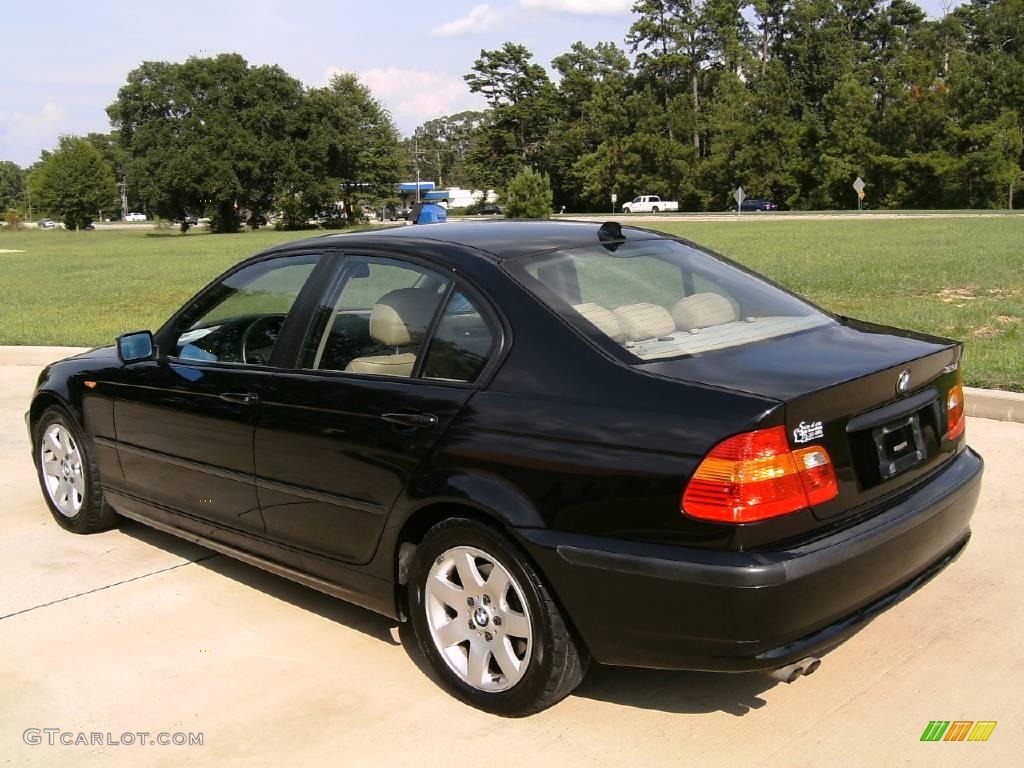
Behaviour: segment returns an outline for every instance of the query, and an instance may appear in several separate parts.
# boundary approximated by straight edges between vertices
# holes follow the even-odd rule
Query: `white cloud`
[[[431,71],[410,69],[392,66],[385,68],[375,68],[357,72],[358,77],[391,112],[400,129],[407,133],[426,120],[467,109],[480,109],[484,106],[479,96],[470,93],[463,79]],[[338,67],[329,67],[324,76],[329,81],[331,76],[348,71]]]
[[[64,107],[54,102],[47,102],[37,112],[28,112],[8,110],[0,110],[0,157],[28,164],[35,161],[40,149],[56,145],[58,135],[67,130],[68,114]]]
[[[467,15],[440,25],[431,29],[431,35],[438,37],[452,37],[484,31],[494,26],[499,21],[499,15],[491,9],[488,4],[482,4],[473,7]]]
[[[520,6],[524,9],[567,13],[579,15],[617,15],[630,12],[636,0],[520,0]]]

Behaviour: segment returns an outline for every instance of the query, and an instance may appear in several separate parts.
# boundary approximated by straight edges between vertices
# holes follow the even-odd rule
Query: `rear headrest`
[[[617,316],[610,310],[595,303],[589,302],[576,305],[572,307],[582,316],[613,340],[619,343],[625,341],[625,334]]]
[[[422,288],[404,288],[391,291],[379,299],[372,308],[369,327],[370,333],[374,340],[382,344],[396,347],[418,345],[425,334],[441,297],[436,293]]]
[[[623,330],[627,341],[641,341],[666,336],[673,334],[676,328],[674,320],[668,310],[660,306],[647,302],[621,306],[614,310],[614,314],[618,319]]]
[[[732,303],[722,295],[715,293],[705,292],[691,295],[680,300],[674,307],[671,314],[678,329],[687,331],[697,328],[703,328],[733,322],[739,319],[737,312]]]

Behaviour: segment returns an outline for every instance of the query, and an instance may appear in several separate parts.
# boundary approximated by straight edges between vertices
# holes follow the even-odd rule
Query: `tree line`
[[[766,197],[793,208],[824,209],[857,207],[852,182],[859,175],[867,181],[867,203],[882,208],[989,208],[1021,205],[1024,117],[1024,0],[974,0],[933,21],[910,0],[638,0],[623,43],[574,44],[551,62],[554,79],[525,46],[513,43],[481,53],[464,80],[487,101],[487,109],[428,121],[416,129],[406,148],[426,176],[465,186],[502,188],[520,167],[530,166],[550,176],[555,204],[573,210],[607,210],[612,192],[622,200],[643,193],[678,199],[685,210],[727,208],[733,190],[741,184],[750,196]]]
[[[237,231],[242,224],[260,225],[273,213],[285,228],[302,228],[311,219],[327,213],[341,222],[362,219],[362,205],[390,198],[406,163],[398,132],[387,110],[353,74],[336,74],[326,87],[309,88],[277,66],[253,66],[237,53],[207,58],[193,57],[182,63],[145,62],[130,73],[107,112],[113,128],[112,133],[62,138],[55,152],[43,151],[40,161],[25,172],[10,163],[0,167],[0,180],[11,177],[10,190],[0,181],[0,208],[27,201],[30,193],[37,209],[56,211],[70,228],[89,223],[101,209],[111,213],[121,208],[115,178],[125,184],[129,208],[181,223],[183,231],[195,217],[208,216],[213,232]]]
[[[613,193],[623,200],[642,193],[677,199],[684,210],[719,210],[729,206],[734,188],[801,210],[857,207],[851,183],[858,175],[867,181],[866,203],[877,208],[1018,208],[1024,199],[1024,0],[973,0],[934,20],[909,0],[637,0],[622,42],[575,43],[545,68],[518,42],[481,52],[464,77],[470,91],[482,95],[487,108],[428,120],[403,141],[387,109],[351,74],[336,75],[326,87],[307,87],[278,66],[253,66],[237,53],[172,62],[145,62],[131,72],[108,109],[112,132],[65,138],[28,170],[0,161],[0,211],[34,207],[61,215],[68,226],[84,226],[98,214],[119,209],[118,181],[124,183],[129,208],[185,222],[192,216],[209,216],[214,231],[230,231],[275,215],[285,227],[301,227],[341,201],[345,222],[361,219],[363,206],[392,201],[395,183],[418,175],[443,185],[506,191],[516,174],[527,168],[550,180],[552,206],[570,211],[607,210]]]

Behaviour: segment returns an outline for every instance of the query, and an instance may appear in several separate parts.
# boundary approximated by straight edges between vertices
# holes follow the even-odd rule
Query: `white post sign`
[[[743,189],[740,185],[735,191],[733,195],[737,205],[737,216],[739,216],[741,212],[742,204],[746,197],[745,191]]]
[[[858,197],[858,211],[862,210],[862,201],[864,197],[864,189],[866,185],[863,179],[859,175],[852,185]]]

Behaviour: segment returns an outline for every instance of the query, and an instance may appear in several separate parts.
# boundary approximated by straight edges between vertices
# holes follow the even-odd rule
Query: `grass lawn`
[[[990,218],[825,221],[759,220],[752,218],[723,222],[658,222],[657,228],[696,240],[749,266],[836,313],[955,338],[966,342],[965,380],[972,385],[1024,391],[1024,216]],[[25,253],[0,253],[0,344],[103,345],[125,330],[158,327],[175,308],[230,264],[275,243],[310,236],[306,233],[253,232],[236,235],[161,235],[148,229],[84,232],[42,231],[0,232],[0,249],[21,250]]]

